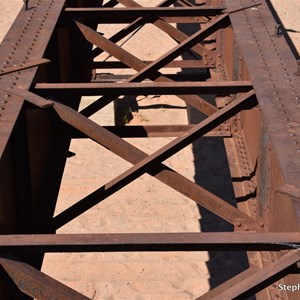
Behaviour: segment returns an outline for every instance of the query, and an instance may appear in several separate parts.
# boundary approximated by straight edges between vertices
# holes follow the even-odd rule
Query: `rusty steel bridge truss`
[[[40,271],[44,253],[51,252],[161,251],[196,251],[214,250],[247,251],[249,268],[197,299],[242,299],[255,294],[257,299],[300,299],[291,293],[272,289],[273,282],[292,283],[299,282],[300,240],[299,226],[300,206],[300,69],[283,28],[270,3],[264,0],[210,0],[193,3],[188,0],[165,0],[154,7],[144,7],[133,0],[109,0],[103,4],[98,0],[30,0],[23,8],[0,46],[1,59],[0,72],[0,176],[1,180],[0,199],[1,211],[0,264],[2,268],[0,287],[1,299],[89,299]],[[124,187],[144,173],[149,174],[234,226],[234,232],[91,234],[55,234],[56,230]],[[128,170],[54,217],[54,211],[71,138],[90,138],[132,164]],[[101,126],[88,118],[122,95],[171,94],[176,96],[205,115],[202,121],[193,125],[121,126]],[[204,135],[224,137],[237,202],[234,206],[163,164],[165,160]],[[177,42],[176,46],[154,61],[142,61],[116,43],[150,22]],[[149,155],[125,141],[122,137],[151,137],[176,136],[169,144]],[[209,74],[209,79],[180,80],[164,74],[163,70],[171,67],[202,69]],[[129,68],[136,72],[120,82],[113,73],[107,80],[99,80],[99,69]],[[124,23],[124,28],[108,39],[97,31],[97,25]],[[193,23],[201,26],[194,34],[188,35],[173,24]],[[98,100],[78,112],[81,96],[99,96]],[[105,50],[115,61],[94,61]],[[187,52],[191,54],[192,59],[174,60]],[[199,95],[213,95],[214,103]]]

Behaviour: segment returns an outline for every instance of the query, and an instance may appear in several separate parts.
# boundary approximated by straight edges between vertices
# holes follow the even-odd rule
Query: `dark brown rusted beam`
[[[156,137],[177,137],[183,134],[188,130],[194,127],[194,125],[149,125],[145,126],[104,126],[103,128],[116,135],[123,138],[142,138],[149,137],[147,138]],[[207,133],[202,137],[230,137],[231,133],[229,129],[229,125],[222,125],[217,128]],[[74,138],[87,138],[87,136],[79,131],[74,129],[75,130],[71,130],[70,135]]]
[[[180,60],[176,61],[172,61],[163,67],[166,68],[205,68],[210,67],[209,65],[205,65],[204,61],[200,60]],[[121,62],[117,61],[102,61],[104,62],[98,61],[100,62],[95,62],[92,64],[92,68],[97,69],[117,69],[130,68],[125,64]],[[153,61],[142,61],[146,64],[154,63],[153,62]]]
[[[241,281],[246,279],[250,276],[255,273],[260,269],[252,267],[251,267],[242,272],[226,281],[203,295],[195,299],[196,300],[208,300],[215,299],[217,296],[233,286],[234,286],[240,282]]]
[[[141,17],[146,18],[150,18],[149,21],[150,23],[152,18],[167,17],[180,17],[180,19],[187,17],[215,16],[221,14],[225,7],[159,7],[142,7],[120,8],[99,8],[65,8],[65,12],[69,15],[75,18],[90,18],[97,19],[97,22],[106,23],[106,22],[115,23],[120,22],[124,23],[131,22],[135,19]]]
[[[252,89],[252,85],[250,81],[220,81],[212,82],[214,81],[204,82],[189,82],[147,82],[137,83],[133,82],[115,83],[39,83],[34,86],[36,90],[44,95],[66,95],[66,94],[83,96],[94,95],[147,95],[158,94],[162,95],[199,94],[227,95],[232,94],[247,92]]]
[[[188,144],[197,136],[203,135],[222,123],[228,118],[238,112],[242,107],[247,108],[248,105],[252,106],[256,104],[253,98],[254,93],[252,92],[236,100],[236,101],[202,122],[189,131],[181,138],[177,139],[150,156],[112,134],[97,124],[71,109],[63,105],[56,103],[54,107],[61,119],[73,127],[79,130],[94,140],[123,158],[136,165],[106,185],[100,188],[84,198],[54,218],[53,228],[58,228],[65,224],[93,206],[102,201],[146,171],[151,175],[209,210],[233,224],[238,220],[245,221],[250,228],[254,226],[254,220],[220,198],[211,193],[169,168],[155,161],[159,157],[172,155],[173,151],[177,152],[185,143]],[[155,164],[155,168],[147,169],[149,164]],[[246,104],[243,102],[251,102]]]
[[[165,16],[167,17],[162,17],[163,20],[168,23],[192,24],[196,24],[200,25],[206,21],[203,19],[207,17],[199,16],[187,16],[183,17],[169,16],[171,17]],[[91,20],[95,20],[94,21],[100,24],[124,24],[131,23],[136,21],[136,17],[130,17],[122,18],[110,19],[107,15],[106,18],[102,18],[100,19],[92,17],[88,18]],[[142,17],[141,19],[142,19],[144,24],[148,23],[153,24],[155,19],[159,17],[152,17],[150,20],[150,17]]]
[[[296,250],[290,252],[274,262],[266,266],[261,270],[257,271],[245,278],[242,278],[231,287],[227,287],[223,289],[216,295],[212,298],[206,295],[200,296],[195,300],[205,300],[212,299],[216,300],[233,299],[244,294],[245,293],[250,291],[258,286],[263,284],[266,280],[270,280],[276,275],[281,272],[300,261],[300,250]],[[276,277],[273,282],[279,280]]]
[[[0,236],[0,253],[11,252],[26,251],[33,252],[89,252],[93,251],[97,252],[108,251],[174,251],[185,250],[183,251],[215,250],[222,249],[222,251],[263,250],[272,250],[293,249],[292,245],[300,247],[300,232],[272,233],[266,233],[256,232],[256,233],[232,232],[186,233],[143,233],[101,234],[46,234],[24,235],[4,235]]]
[[[21,65],[12,66],[8,66],[7,68],[0,70],[0,76],[8,74],[15,72],[24,70],[42,65],[50,63],[51,61],[47,59],[41,58],[43,59],[40,59],[35,61],[19,64]]]
[[[268,1],[261,0],[262,5],[255,10],[250,9],[230,14],[230,18],[236,38],[239,42],[239,46],[243,54],[243,58],[246,64],[252,79],[255,90],[258,96],[258,101],[261,107],[263,117],[272,145],[276,154],[285,184],[292,185],[299,188],[300,169],[299,128],[299,104],[300,106],[299,96],[300,76],[297,76],[297,63],[294,54],[283,36],[279,38],[274,33],[276,21],[268,7]],[[228,10],[232,11],[239,7],[238,1],[225,0]],[[255,26],[250,27],[255,21]],[[289,130],[287,126],[292,126]]]
[[[5,258],[0,258],[0,264],[21,291],[27,295],[38,300],[47,299],[82,300],[88,300],[90,299],[81,294],[40,271],[25,263],[16,260]]]
[[[99,73],[94,72],[92,80],[89,82],[98,83],[121,83],[128,79],[133,75],[131,74],[118,74],[116,75],[104,72],[102,74],[101,70]],[[205,75],[207,70],[205,70],[205,73],[201,72],[203,73],[198,72],[198,74],[191,75],[190,72],[178,72],[175,74],[166,74],[163,76],[175,82],[178,82],[193,81],[197,75],[199,80],[202,78],[204,80],[206,79]],[[152,80],[147,79],[143,81],[150,81]]]
[[[139,71],[139,80],[136,80],[136,78],[134,75],[125,82],[140,81],[144,79],[149,78],[152,80],[162,82],[171,82],[172,80],[161,75],[161,73],[152,71],[148,72],[149,71],[143,72],[143,70],[148,66],[139,59],[131,54],[127,51],[116,45],[102,36],[98,34],[90,28],[78,22],[77,21],[77,25],[87,40],[98,47],[104,50],[124,63],[138,71]],[[216,111],[217,111],[217,108],[210,104],[199,96],[193,95],[194,96],[181,95],[180,98],[184,100],[184,101],[202,112],[207,115],[210,115]],[[115,99],[115,97],[105,97],[99,99],[92,104],[80,112],[87,117],[91,115]]]

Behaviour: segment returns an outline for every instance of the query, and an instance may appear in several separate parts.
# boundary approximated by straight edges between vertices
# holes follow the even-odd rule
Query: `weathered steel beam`
[[[0,77],[2,78],[0,86],[0,95],[1,101],[0,110],[1,120],[0,143],[0,157],[1,157],[10,137],[16,122],[20,114],[23,104],[24,97],[15,95],[15,90],[18,85],[28,90],[36,73],[37,68],[32,68],[15,76],[11,71],[15,71],[14,64],[18,69],[21,63],[24,66],[31,64],[30,60],[39,61],[43,57],[50,38],[55,27],[56,22],[64,6],[64,0],[57,0],[49,7],[39,2],[35,7],[35,12],[20,13],[15,23],[0,45],[0,56],[2,62],[0,68]],[[30,23],[28,17],[33,13],[36,15],[44,15],[42,27],[40,18],[31,17]],[[30,55],[26,53],[23,46],[25,43],[28,47]],[[39,29],[39,36],[35,36]],[[47,9],[47,15],[44,14]],[[28,24],[24,27],[27,22]]]
[[[3,99],[0,108],[1,125],[5,123],[5,126],[1,126],[0,135],[0,159],[1,159],[12,133],[15,126],[16,121],[20,114],[21,110],[23,106],[24,100],[23,98],[18,96],[12,95],[1,89],[1,84],[0,87],[0,99]],[[13,106],[12,104],[13,101]]]
[[[250,92],[245,96],[241,97],[218,112],[197,125],[183,136],[175,140],[150,156],[107,131],[97,124],[71,109],[63,105],[56,103],[54,108],[63,121],[79,130],[94,140],[123,158],[136,165],[106,185],[100,188],[54,218],[53,228],[59,228],[82,213],[95,205],[145,172],[147,172],[169,186],[188,197],[212,212],[233,224],[238,220],[241,220],[253,228],[254,224],[254,220],[220,198],[209,192],[166,166],[159,164],[160,159],[165,159],[190,143],[196,138],[208,132],[242,109],[255,105],[254,93]]]
[[[103,72],[102,74],[101,70],[98,74],[98,72],[93,72],[93,76],[90,82],[97,83],[117,83],[117,82],[121,83],[128,79],[133,75],[131,74],[122,74],[114,75],[109,73]],[[164,77],[170,79],[175,82],[185,82],[192,81],[196,78],[197,74],[191,75],[190,72],[178,72],[175,74],[164,74]],[[198,72],[198,78],[200,82],[201,78],[202,78],[204,82],[207,78],[205,75],[207,70],[207,68],[205,68],[204,72]],[[143,81],[147,81],[149,82],[152,80],[147,79]],[[197,73],[197,71],[194,72]]]
[[[4,235],[0,236],[0,252],[17,252],[21,250],[25,252],[89,252],[93,251],[97,252],[116,251],[188,251],[211,250],[233,251],[252,250],[272,250],[277,251],[285,249],[293,249],[300,246],[300,232],[275,233],[247,232],[224,232],[192,233],[186,232],[184,233],[149,233],[95,234],[46,234],[24,235]]]
[[[210,67],[210,65],[206,65],[204,61],[200,60],[177,60],[179,61],[174,60],[176,61],[171,61],[171,62],[164,66],[164,68],[206,68]],[[131,68],[122,62],[118,61],[98,61],[100,62],[95,62],[92,64],[92,68],[97,69],[116,69]],[[142,61],[146,64],[154,63],[153,62],[153,61]]]
[[[38,300],[49,299],[82,300],[88,300],[90,299],[81,294],[38,270],[27,264],[13,259],[7,258],[0,258],[0,264],[21,291],[27,295],[34,298]]]
[[[180,17],[180,19],[187,17],[213,16],[220,15],[225,8],[226,7],[159,7],[133,7],[129,8],[65,8],[65,12],[75,18],[79,17],[98,19],[96,20],[100,22],[121,22],[125,23],[130,22],[134,19],[141,17],[146,18],[150,18],[149,21],[153,18],[166,17]]]
[[[249,81],[225,81],[191,82],[185,81],[187,82],[147,82],[137,83],[133,82],[115,83],[39,83],[34,86],[36,90],[44,95],[79,95],[83,96],[94,95],[149,95],[156,94],[165,95],[207,94],[213,94],[226,95],[247,92],[252,89],[252,83]]]
[[[147,138],[156,137],[177,137],[183,134],[188,130],[194,127],[196,125],[147,125],[145,126],[104,126],[103,128],[111,132],[119,137],[126,138],[142,138],[149,137]],[[230,137],[231,133],[229,129],[229,125],[222,125],[217,128],[207,133],[202,137]],[[87,136],[79,131],[75,129],[74,130],[70,129],[70,134],[72,138],[87,138]]]
[[[277,23],[268,7],[268,1],[261,0],[262,5],[254,10],[251,9],[236,13],[230,14],[230,19],[240,48],[243,53],[243,58],[249,71],[258,99],[266,126],[273,146],[277,154],[279,163],[285,183],[300,188],[300,162],[299,135],[300,129],[299,125],[300,113],[299,106],[300,104],[299,91],[300,83],[300,76],[297,76],[297,61],[283,35],[279,37],[274,34],[274,27]],[[224,0],[229,10],[233,10],[240,6],[240,1],[234,0]],[[255,22],[255,26],[251,25]]]
[[[263,285],[264,282],[273,278],[273,282],[278,280],[278,278],[274,278],[274,276],[281,272],[300,261],[300,250],[295,250],[285,255],[279,259],[272,263],[264,267],[263,269],[256,272],[252,273],[247,277],[239,278],[240,280],[235,282],[235,284],[229,287],[227,285],[226,288],[220,289],[220,292],[216,294],[213,298],[210,297],[209,293],[199,297],[195,300],[206,300],[210,299],[219,300],[230,299],[234,299],[239,296],[241,296],[247,292],[248,292],[260,285]]]
[[[251,267],[233,277],[223,283],[212,289],[208,292],[199,297],[198,297],[194,300],[208,300],[215,299],[217,296],[233,286],[237,284],[241,281],[246,279],[250,276],[255,273],[259,270],[257,267]]]

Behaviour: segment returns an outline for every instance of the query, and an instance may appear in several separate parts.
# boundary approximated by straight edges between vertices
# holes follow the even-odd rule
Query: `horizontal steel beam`
[[[138,95],[153,94],[168,95],[207,94],[214,94],[225,95],[246,92],[250,91],[252,89],[252,85],[251,81],[218,81],[216,82],[147,82],[137,83],[133,82],[115,83],[40,83],[36,84],[35,89],[42,93],[44,95],[62,94],[81,95]]]
[[[89,82],[96,83],[117,83],[126,82],[133,75],[129,74],[120,74],[116,75],[103,72],[98,72],[93,74],[93,79]],[[165,81],[184,82],[193,81],[197,75],[198,77],[199,81],[202,77],[204,81],[205,79],[206,81],[205,75],[201,71],[197,73],[197,71],[195,71],[193,76],[192,74],[191,76],[190,72],[179,72],[175,74],[164,74],[164,78],[168,79]],[[147,79],[146,78],[145,82],[150,81],[152,80]]]
[[[146,126],[104,126],[104,130],[105,129],[115,134],[120,137],[127,138],[142,138],[149,137],[147,138],[156,137],[177,137],[183,134],[187,131],[193,128],[196,125],[148,125]],[[228,137],[232,135],[229,129],[229,125],[222,125],[202,136],[205,137]],[[75,129],[70,129],[72,138],[84,138],[89,137],[77,130]]]
[[[181,251],[216,250],[228,250],[232,251],[251,250],[272,250],[293,249],[293,247],[300,247],[300,232],[283,233],[227,232],[211,232],[209,233],[133,233],[111,234],[48,234],[26,235],[4,235],[0,236],[0,249],[1,253],[8,252],[28,251],[33,252],[62,252],[119,251]]]
[[[162,68],[205,68],[210,67],[209,64],[201,60],[180,60],[176,61],[172,61]],[[102,62],[95,62],[92,64],[92,68],[97,69],[105,68],[106,69],[117,69],[130,68],[125,64],[121,62],[117,61],[106,61]],[[143,61],[143,63],[148,64],[153,63],[153,61]]]
[[[99,20],[101,23],[105,21],[111,22],[115,23],[132,21],[135,18],[143,17],[152,19],[156,19],[160,17],[181,17],[179,18],[188,17],[213,16],[220,15],[225,8],[226,7],[159,7],[135,7],[131,8],[66,8],[64,11],[73,17],[77,17],[92,18]]]

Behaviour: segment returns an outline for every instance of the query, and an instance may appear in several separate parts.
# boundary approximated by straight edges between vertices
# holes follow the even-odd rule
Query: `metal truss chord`
[[[220,15],[225,8],[226,7],[171,7],[157,7],[153,8],[147,7],[134,7],[130,8],[65,8],[65,12],[73,17],[80,17],[97,19],[98,22],[111,22],[115,23],[120,22],[126,23],[140,17],[146,18],[150,18],[149,20],[151,23],[152,18],[165,17],[178,17],[183,18],[188,17],[213,16]]]
[[[40,92],[44,95],[60,95],[65,94],[86,96],[89,95],[150,95],[154,94],[167,95],[177,95],[184,94],[182,95],[195,94],[217,94],[226,95],[247,92],[252,89],[252,83],[249,81],[221,81],[215,82],[211,81],[207,82],[187,82],[153,82],[134,83],[136,82],[124,83],[40,83],[35,86],[36,91]]]
[[[192,129],[195,125],[153,125],[139,126],[104,126],[103,128],[111,132],[119,137],[136,138],[142,138],[149,137],[147,138],[156,137],[177,137],[183,134],[188,130]],[[219,127],[202,136],[205,137],[231,137],[230,126],[228,125],[220,125]],[[74,138],[87,138],[88,136],[75,129],[70,129],[70,135]]]
[[[141,251],[190,251],[217,250],[222,248],[222,251],[236,251],[249,250],[247,251],[266,250],[279,251],[285,249],[291,249],[290,243],[298,243],[299,248],[300,233],[296,232],[278,233],[262,232],[234,232],[192,233],[187,232],[183,233],[124,233],[120,234],[116,233],[110,234],[46,234],[24,235],[4,235],[0,236],[1,253],[10,252],[17,252],[21,250],[27,252],[90,252]]]

